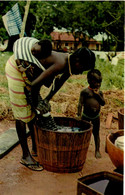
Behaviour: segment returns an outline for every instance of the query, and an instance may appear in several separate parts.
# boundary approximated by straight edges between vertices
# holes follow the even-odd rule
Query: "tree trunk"
[[[25,11],[22,25],[20,36],[20,38],[24,36],[24,34],[26,23],[27,18],[29,10],[31,0],[27,1],[27,3],[25,7]]]

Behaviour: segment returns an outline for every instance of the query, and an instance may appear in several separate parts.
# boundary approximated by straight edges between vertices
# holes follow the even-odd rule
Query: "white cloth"
[[[20,34],[22,25],[22,20],[21,15],[19,9],[18,3],[16,3],[3,17],[2,15],[3,22],[7,31],[10,37],[11,36]]]
[[[45,69],[42,65],[32,54],[31,49],[33,45],[39,41],[40,40],[30,37],[23,37],[15,41],[13,49],[14,53],[15,60],[18,59],[28,61],[28,62],[36,64],[38,67],[44,71]]]
[[[124,136],[119,136],[115,141],[115,146],[123,150],[124,150]]]

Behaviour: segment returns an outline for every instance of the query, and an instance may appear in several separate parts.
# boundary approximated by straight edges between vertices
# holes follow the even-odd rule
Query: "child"
[[[97,69],[93,69],[88,72],[87,79],[89,84],[88,88],[85,89],[81,91],[78,106],[78,116],[83,120],[91,121],[93,125],[93,132],[95,144],[95,157],[97,158],[101,158],[101,155],[99,150],[100,146],[100,139],[99,135],[100,123],[100,108],[105,105],[105,101],[103,97],[103,94],[99,89],[101,85],[102,79],[101,72]],[[83,113],[82,111],[83,108]]]

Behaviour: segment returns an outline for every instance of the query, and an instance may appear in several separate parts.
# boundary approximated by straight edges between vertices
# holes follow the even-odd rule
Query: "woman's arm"
[[[63,72],[64,66],[64,64],[58,63],[57,64],[53,64],[44,71],[32,82],[32,86],[33,88],[37,86],[41,86],[44,85],[45,82],[51,78],[53,78],[57,75]]]
[[[45,84],[47,81],[50,81],[50,79],[54,78],[55,75],[58,74],[58,66],[57,66],[53,64],[52,66],[51,66],[43,72],[36,78],[32,81],[31,86],[31,94],[34,102],[36,96],[37,96],[39,91],[40,91],[41,86]]]
[[[55,76],[59,74],[64,69],[64,65],[62,64],[54,64],[52,65],[38,76],[32,83],[31,86],[32,84],[32,91],[31,89],[32,96],[36,96],[36,90],[38,93],[38,91],[42,85],[44,85],[48,80],[49,82],[51,78],[53,80]],[[58,91],[67,79],[69,78],[70,74],[66,71],[65,71],[60,78],[55,79],[55,84],[53,89],[53,86],[50,92],[45,99],[48,101],[52,98],[54,94]]]
[[[55,80],[54,84],[51,89],[49,93],[46,97],[45,99],[48,101],[52,98],[55,94],[62,86],[65,82],[70,76],[70,74],[68,73],[64,73],[59,79],[58,76]]]

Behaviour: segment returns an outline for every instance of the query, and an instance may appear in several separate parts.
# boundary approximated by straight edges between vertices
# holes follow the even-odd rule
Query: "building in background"
[[[53,31],[50,35],[51,35],[53,47],[54,50],[62,51],[67,52],[67,51],[69,52],[73,50],[77,49],[83,46],[82,40],[81,43],[77,37],[75,41],[75,39],[72,33],[64,32],[57,32]],[[85,40],[85,44],[88,48],[92,50],[99,51],[101,50],[101,42],[94,40],[96,39],[89,38],[86,34]]]

